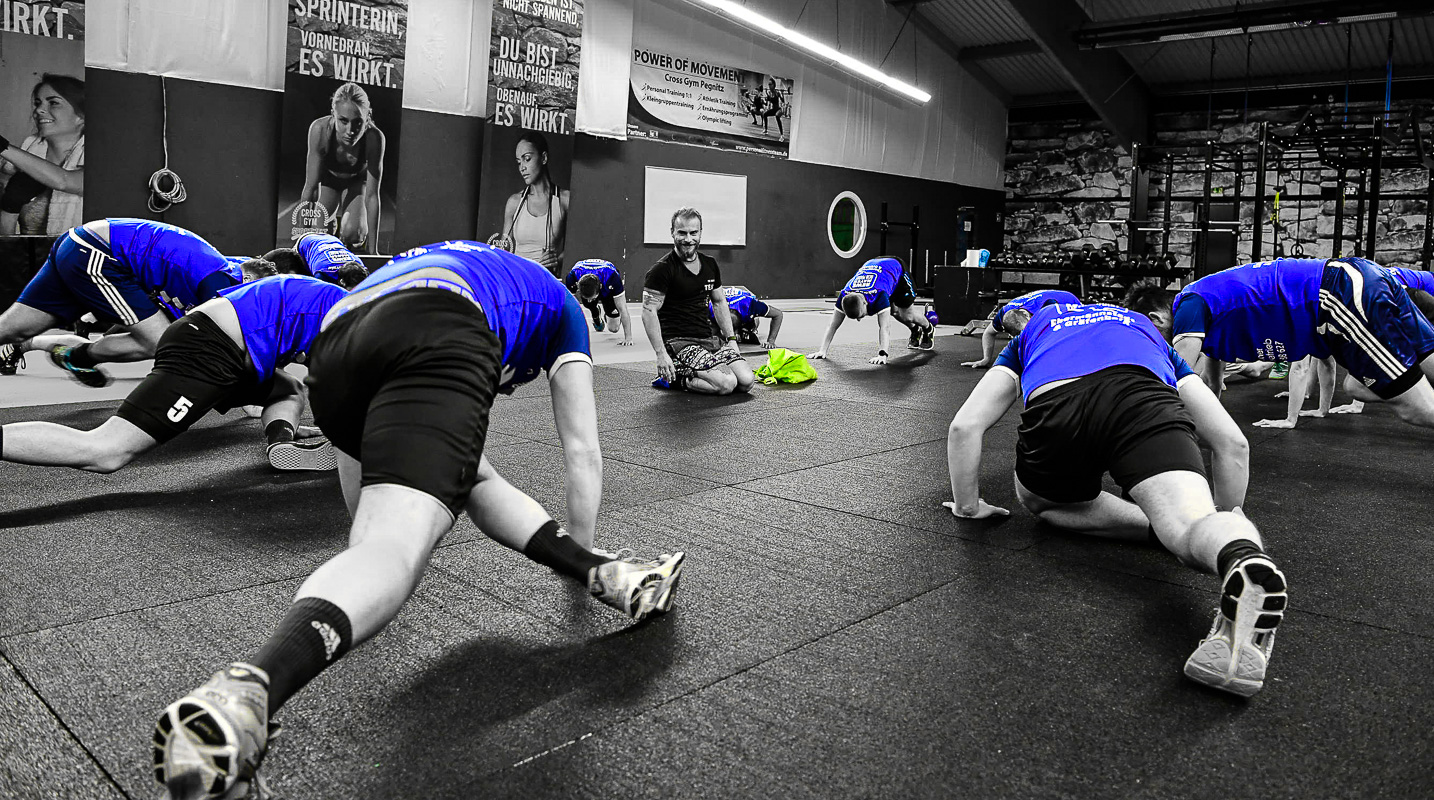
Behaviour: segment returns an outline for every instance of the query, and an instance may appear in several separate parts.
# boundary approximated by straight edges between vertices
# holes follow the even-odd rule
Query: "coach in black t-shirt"
[[[693,208],[680,208],[672,216],[673,250],[648,270],[645,280],[642,318],[645,330],[657,356],[659,375],[653,385],[704,393],[723,395],[751,390],[754,380],[753,372],[737,350],[730,314],[723,291],[719,267],[714,259],[697,252],[702,232],[701,214]],[[712,312],[725,341],[711,335],[708,312],[708,300],[712,303]]]

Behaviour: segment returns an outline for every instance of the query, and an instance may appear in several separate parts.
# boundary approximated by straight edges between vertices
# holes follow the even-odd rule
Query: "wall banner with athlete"
[[[491,244],[539,263],[560,278],[574,262],[591,257],[611,258],[605,255],[569,254],[565,250],[574,142],[574,136],[490,124],[485,126],[479,195],[478,229],[480,238]]]
[[[407,23],[408,0],[288,0],[288,13],[285,85],[280,140],[277,246],[290,246],[306,232],[329,232],[339,237],[357,254],[392,254]]]
[[[795,80],[687,58],[675,53],[639,48],[633,50],[628,113],[628,137],[652,139],[787,158],[792,131]]]
[[[86,8],[84,2],[52,0],[12,0],[0,3],[0,112],[0,236],[28,235],[54,237],[84,221],[83,208],[86,122],[84,49]]]

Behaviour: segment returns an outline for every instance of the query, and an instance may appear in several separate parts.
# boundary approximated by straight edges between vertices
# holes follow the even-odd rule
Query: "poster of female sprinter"
[[[86,111],[84,72],[84,2],[47,2],[9,2],[0,15],[0,58],[5,66],[0,72],[0,236],[31,235],[52,237],[83,222]]]
[[[404,48],[406,39],[406,3],[357,0],[343,3],[292,3],[289,8],[288,62],[281,124],[277,246],[290,246],[306,232],[322,232],[336,235],[358,254],[391,254],[395,219]]]
[[[564,274],[565,265],[578,259],[566,258],[565,250],[574,137],[489,124],[485,128],[484,151],[480,186],[478,228],[480,237],[492,244],[537,262],[559,277]]]

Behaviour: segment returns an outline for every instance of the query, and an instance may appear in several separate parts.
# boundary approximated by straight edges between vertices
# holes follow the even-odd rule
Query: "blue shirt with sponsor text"
[[[271,377],[275,370],[291,363],[302,363],[320,330],[323,318],[338,301],[348,294],[342,287],[309,276],[289,275],[276,275],[221,291],[221,296],[234,305],[250,360],[261,382]]]

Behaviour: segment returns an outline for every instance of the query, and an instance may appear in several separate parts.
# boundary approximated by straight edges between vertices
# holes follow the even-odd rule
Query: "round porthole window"
[[[842,258],[851,258],[859,251],[864,243],[867,226],[866,213],[861,200],[855,193],[847,191],[839,194],[833,201],[830,207],[828,217],[828,229],[829,241],[835,252]]]

